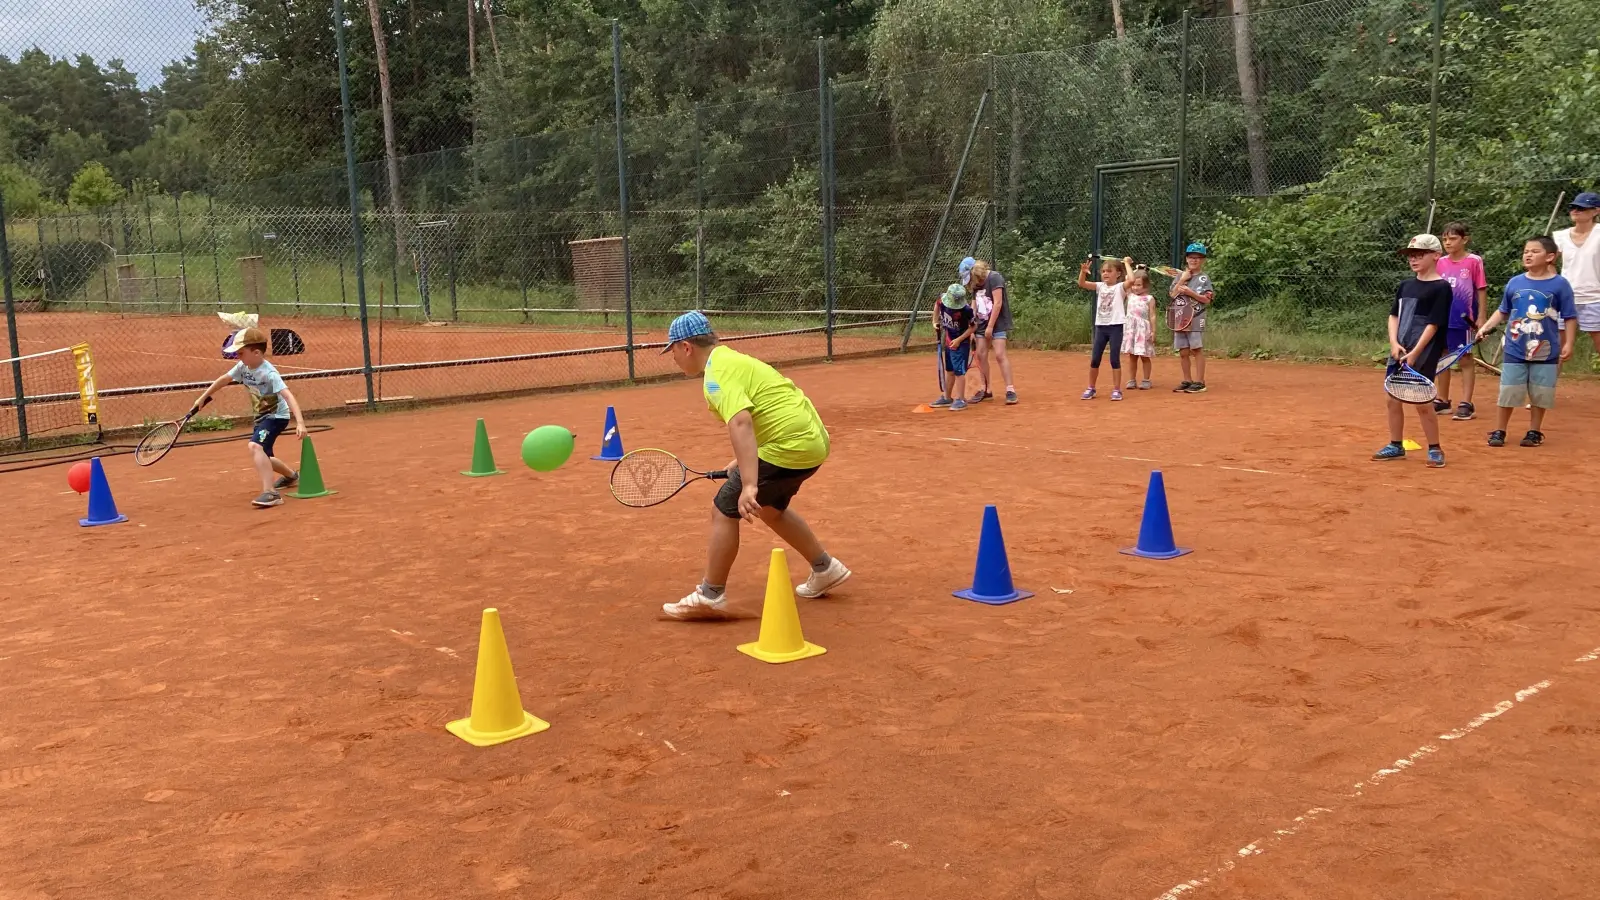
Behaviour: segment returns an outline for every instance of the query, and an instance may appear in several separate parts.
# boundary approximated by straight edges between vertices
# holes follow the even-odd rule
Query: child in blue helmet
[[[1182,380],[1175,392],[1198,393],[1206,391],[1203,335],[1207,310],[1214,299],[1214,289],[1211,279],[1203,272],[1209,256],[1204,243],[1192,242],[1185,249],[1186,268],[1173,282],[1168,295],[1175,302],[1168,310],[1168,326],[1174,326],[1174,306],[1180,302],[1199,305],[1187,329],[1180,331],[1174,327],[1174,347],[1181,353]]]

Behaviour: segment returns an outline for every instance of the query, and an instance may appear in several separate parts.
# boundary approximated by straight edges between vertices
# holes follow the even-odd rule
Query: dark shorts
[[[1453,327],[1447,329],[1444,343],[1442,349],[1443,352],[1450,352],[1466,343],[1468,339],[1469,331],[1466,327]]]
[[[956,376],[962,376],[966,374],[970,364],[971,342],[967,341],[956,347],[948,347],[943,350],[945,367],[948,372]]]
[[[272,417],[267,417],[254,422],[249,442],[260,445],[268,457],[273,457],[276,438],[289,426],[289,419]]]
[[[804,482],[817,472],[820,467],[797,470],[780,467],[763,460],[759,464],[757,498],[759,505],[782,511],[786,510]],[[734,466],[729,469],[729,476],[715,496],[714,504],[718,511],[728,518],[739,518],[738,503],[743,484],[738,468]]]

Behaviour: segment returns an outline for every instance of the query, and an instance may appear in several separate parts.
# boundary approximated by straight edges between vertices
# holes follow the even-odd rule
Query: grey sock
[[[721,598],[726,589],[725,585],[719,586],[715,586],[702,582],[698,589],[701,594],[714,600]]]
[[[813,572],[818,573],[822,573],[828,568],[832,561],[832,557],[825,551],[820,558],[812,563]]]

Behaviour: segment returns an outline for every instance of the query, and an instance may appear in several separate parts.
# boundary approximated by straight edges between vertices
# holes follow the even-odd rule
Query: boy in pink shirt
[[[1437,262],[1437,271],[1451,286],[1453,300],[1443,347],[1447,352],[1463,345],[1479,324],[1487,320],[1487,281],[1481,257],[1466,250],[1471,236],[1467,223],[1457,221],[1447,224],[1442,231],[1442,241],[1445,254]],[[1461,371],[1463,397],[1452,418],[1456,420],[1469,420],[1475,417],[1475,408],[1472,402],[1476,370],[1474,358],[1468,354],[1457,363]],[[1438,397],[1434,403],[1435,412],[1442,414],[1451,411],[1451,371],[1447,369],[1436,374]]]

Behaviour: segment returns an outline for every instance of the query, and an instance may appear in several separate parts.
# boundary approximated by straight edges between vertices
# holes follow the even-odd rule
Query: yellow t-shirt
[[[827,431],[811,402],[795,384],[764,362],[724,346],[717,346],[710,352],[704,375],[704,394],[710,409],[725,423],[742,411],[749,410],[752,415],[759,459],[789,469],[807,469],[822,465],[829,455],[830,443]]]

